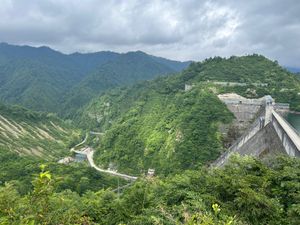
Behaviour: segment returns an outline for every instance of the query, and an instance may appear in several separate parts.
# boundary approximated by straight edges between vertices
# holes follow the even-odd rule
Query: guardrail
[[[226,161],[233,153],[237,152],[240,147],[249,140],[261,129],[260,118],[262,116],[265,114],[265,107],[262,107],[259,111],[257,115],[258,115],[257,119],[252,123],[250,127],[246,130],[242,136],[240,137],[230,146],[228,150],[221,155],[212,165],[215,166],[223,166]]]
[[[296,157],[294,156],[300,157],[300,137],[298,132],[282,117],[276,112],[272,109],[272,123],[275,129],[277,134],[283,145],[286,152],[289,156]]]
[[[275,105],[273,106],[278,107],[285,107],[289,108],[290,104],[288,103],[275,103]]]
[[[274,109],[279,108],[288,108],[290,104],[280,103],[276,106],[262,107],[258,113],[258,117],[245,132],[241,137],[237,139],[229,149],[219,157],[216,161],[210,165],[214,167],[219,167],[224,165],[229,157],[234,153],[239,151],[240,147],[244,145],[248,141],[262,128],[260,122],[260,117],[263,116],[266,122],[265,126],[270,123],[271,123],[275,130],[287,154],[292,157],[300,157],[300,136],[297,130],[294,129],[282,116],[277,113]]]

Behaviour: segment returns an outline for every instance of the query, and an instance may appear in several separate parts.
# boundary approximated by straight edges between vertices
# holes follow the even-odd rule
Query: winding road
[[[75,147],[77,147],[83,144],[87,141],[88,135],[88,133],[87,133],[84,140],[80,143],[78,144],[74,147],[69,150],[72,152],[74,152],[78,154],[82,154],[86,155],[89,165],[95,169],[100,172],[106,173],[111,175],[120,177],[127,180],[135,181],[138,177],[132,176],[125,174],[119,173],[115,171],[111,170],[102,169],[95,165],[93,158],[94,153],[94,149],[93,149],[90,147],[89,146],[81,148],[80,150],[75,150]]]

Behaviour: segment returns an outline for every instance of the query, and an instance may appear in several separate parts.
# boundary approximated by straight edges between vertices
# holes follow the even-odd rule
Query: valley
[[[232,57],[225,59],[218,57],[199,63],[194,63],[187,69],[176,75],[145,82],[128,88],[112,90],[91,101],[89,105],[79,113],[76,118],[81,126],[106,133],[99,140],[90,141],[96,150],[95,157],[95,163],[106,168],[111,164],[120,171],[136,175],[143,173],[150,168],[155,168],[157,174],[163,175],[170,174],[187,169],[196,169],[208,164],[217,158],[220,153],[226,151],[223,142],[231,138],[220,131],[219,127],[229,127],[235,117],[217,97],[218,94],[229,93],[237,93],[248,98],[258,98],[271,93],[276,102],[283,102],[290,103],[291,109],[298,109],[299,101],[300,83],[296,77],[273,62],[262,56],[256,55],[239,57]],[[276,82],[277,76],[284,79],[279,87]],[[243,130],[236,129],[236,137],[243,135]],[[244,85],[227,85],[228,82],[240,82]],[[188,84],[191,88],[185,89]],[[252,85],[256,83],[265,85]]]
[[[234,56],[227,58],[215,57],[199,62],[178,62],[148,55],[142,52],[131,52],[122,54],[110,52],[65,55],[45,47],[39,48],[13,46],[2,44],[0,48],[0,97],[3,102],[0,107],[0,224],[59,224],[62,220],[70,224],[195,224],[193,219],[213,221],[207,224],[298,224],[299,167],[298,151],[294,155],[285,153],[296,142],[288,142],[292,136],[299,137],[288,124],[282,125],[285,120],[275,112],[279,107],[289,106],[292,111],[300,110],[300,80],[277,63],[257,54],[238,57]],[[226,162],[220,166],[214,166],[220,158],[226,158]],[[267,99],[272,98],[272,110],[268,110]],[[278,129],[279,124],[287,129]],[[285,133],[280,140],[279,134]],[[262,119],[267,122],[262,125]],[[277,150],[282,145],[282,151]]]
[[[243,1],[223,0],[157,0],[153,1],[67,0],[0,0],[0,225],[300,225],[300,15],[300,0]]]
[[[93,157],[94,155],[94,149],[88,146],[84,146],[89,136],[88,137],[88,133],[87,133],[83,141],[76,145],[70,149],[70,152],[75,154],[75,156],[73,157],[66,157],[57,161],[60,163],[68,164],[69,163],[75,161],[75,159],[79,157],[88,162],[89,166],[102,173],[105,173],[114,176],[122,178],[122,179],[134,181],[138,178],[136,177],[125,174],[119,173],[116,171],[109,168],[107,169],[102,169],[95,165]]]

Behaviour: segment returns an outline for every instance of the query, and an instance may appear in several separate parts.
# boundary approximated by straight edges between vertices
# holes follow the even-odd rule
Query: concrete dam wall
[[[286,122],[282,116],[275,111],[276,110],[280,111],[280,113],[286,112],[288,108],[288,104],[278,104],[277,107],[271,96],[266,96],[262,98],[249,100],[235,94],[226,94],[224,100],[224,95],[218,96],[234,114],[237,120],[241,120],[245,123],[249,123],[255,116],[256,118],[240,138],[238,138],[232,146],[213,163],[213,166],[223,166],[227,162],[231,155],[237,153],[241,155],[248,155],[261,158],[271,155],[285,154],[294,157],[300,157],[300,138],[297,132]],[[247,112],[249,108],[251,112]],[[239,106],[235,105],[239,104]]]
[[[254,119],[256,119],[258,113],[262,110],[263,102],[265,101],[264,98],[256,99],[248,99],[238,95],[234,93],[230,93],[226,94],[218,95],[219,99],[226,104],[229,110],[234,114],[235,118],[234,124],[241,130],[244,130],[250,126]]]

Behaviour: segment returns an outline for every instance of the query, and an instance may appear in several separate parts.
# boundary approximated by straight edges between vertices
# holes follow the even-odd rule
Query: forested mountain
[[[118,89],[108,92],[100,97],[93,100],[89,106],[81,114],[81,124],[92,129],[98,129],[106,134],[101,140],[95,157],[99,165],[106,167],[110,164],[115,165],[119,170],[137,174],[154,167],[159,174],[167,174],[177,171],[200,168],[205,163],[215,159],[222,150],[222,143],[223,137],[218,129],[220,124],[230,122],[233,117],[224,105],[219,100],[215,94],[226,92],[235,92],[248,97],[260,97],[270,93],[277,101],[291,103],[293,108],[300,108],[300,99],[298,93],[300,89],[300,83],[296,77],[278,65],[262,56],[254,55],[241,57],[232,57],[228,59],[218,58],[208,59],[200,63],[192,63],[190,67],[180,74],[142,83],[129,88]],[[185,90],[185,84],[193,85],[191,90]],[[227,86],[227,82],[236,82],[237,86]],[[220,84],[214,82],[225,82]]]
[[[293,73],[300,73],[300,68],[292,67],[286,67],[287,70]]]
[[[56,159],[69,153],[69,148],[80,139],[80,131],[76,129],[72,126],[62,121],[53,115],[44,113],[37,113],[18,106],[8,106],[0,103],[0,148],[9,151],[17,153],[20,155],[29,155],[34,157],[32,158],[49,159]]]
[[[101,52],[84,54],[76,53],[68,55],[55,51],[47,47],[41,47],[37,48],[26,46],[15,46],[4,43],[0,43],[0,99],[5,102],[19,104],[31,109],[38,111],[44,111],[59,112],[62,114],[68,114],[67,109],[75,109],[87,103],[86,101],[107,89],[115,86],[134,83],[140,80],[152,79],[156,76],[176,72],[186,67],[189,63],[185,63],[168,60],[148,55],[141,52],[134,52],[123,54],[108,52]],[[78,99],[74,99],[73,95],[75,92]],[[63,107],[66,102],[67,106]]]
[[[154,69],[164,74],[169,67],[153,58],[149,60],[146,54],[138,52],[124,54],[100,65],[107,70],[115,82],[107,82],[109,88],[114,88],[93,99],[88,105],[76,113],[74,118],[79,125],[89,131],[99,131],[98,135],[88,138],[87,144],[97,149],[93,160],[102,168],[113,167],[122,172],[139,175],[138,179],[133,183],[100,173],[85,164],[72,163],[67,166],[55,163],[57,157],[68,155],[70,147],[81,141],[81,132],[52,114],[33,112],[18,106],[0,105],[0,224],[230,224],[234,225],[247,224],[298,224],[300,216],[299,209],[299,159],[284,157],[269,159],[263,161],[249,157],[241,158],[235,155],[224,168],[213,168],[206,166],[224,151],[223,143],[225,136],[221,133],[220,126],[228,124],[232,121],[233,115],[217,97],[217,93],[236,92],[247,97],[260,97],[269,93],[279,101],[291,103],[294,109],[299,109],[300,82],[296,76],[262,56],[256,55],[226,59],[217,57],[197,63],[193,63],[181,73],[145,81],[126,87],[116,87],[120,85],[131,84],[123,75],[124,70],[130,71],[133,76],[132,81],[141,80],[140,72]],[[86,100],[103,91],[99,77],[106,77],[98,71],[88,76],[82,75],[80,83],[73,86],[78,90],[67,96],[70,100],[77,92],[89,90]],[[155,169],[155,176],[145,177],[144,175],[149,168]],[[152,77],[150,72],[143,75],[147,79]],[[130,63],[135,64],[135,70],[130,67]],[[227,82],[236,82],[231,87]],[[91,65],[95,58],[91,57]],[[99,89],[93,88],[94,83]],[[74,54],[80,58],[81,54]]]
[[[171,60],[160,57],[152,56],[150,57],[159,63],[164,64],[164,65],[169,67],[173,69],[173,70],[178,72],[183,70],[183,69],[187,68],[192,61],[188,61],[180,63],[178,63],[178,61]],[[139,52],[142,53],[144,52]]]
[[[228,59],[224,59],[217,57],[208,59],[201,63],[193,63],[186,72],[186,76],[190,77],[189,82],[191,84],[206,81],[217,85],[218,89],[223,93],[234,92],[246,97],[253,98],[257,98],[266,95],[271,95],[277,102],[290,103],[293,110],[300,110],[300,95],[298,94],[300,91],[300,82],[295,75],[279,65],[277,61],[272,61],[260,55],[254,54],[254,55],[238,57],[233,56]],[[226,85],[227,82],[236,82],[236,85]],[[225,84],[218,84],[213,82],[223,81]]]
[[[139,52],[131,52],[121,55],[113,61],[104,64],[95,71],[87,76],[75,87],[69,92],[67,94],[65,98],[64,110],[67,112],[73,113],[80,107],[88,103],[91,99],[104,91],[118,86],[122,86],[135,83],[142,80],[149,80],[154,78],[159,75],[166,75],[176,71],[175,69],[181,70],[181,67],[174,67],[173,64],[184,67],[186,64],[181,64],[167,60],[159,59],[138,51]]]

